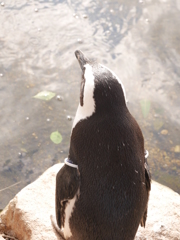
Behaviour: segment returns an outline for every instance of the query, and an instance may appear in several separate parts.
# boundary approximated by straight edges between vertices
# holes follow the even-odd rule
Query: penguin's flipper
[[[60,170],[57,175],[56,178],[56,197],[55,195],[56,201],[56,216],[57,224],[60,229],[64,226],[65,216],[65,210],[68,200],[73,199],[79,188],[79,184],[80,184],[79,180],[80,178],[78,169],[70,167],[71,166],[64,165]]]
[[[145,165],[144,163],[145,169],[145,180],[146,188],[148,192],[148,194],[151,189],[151,175],[149,169],[148,162],[147,164],[147,160],[145,157]]]
[[[147,206],[146,209],[144,213],[140,223],[141,227],[142,227],[146,228],[145,227],[147,216]]]
[[[148,165],[146,156],[145,159],[145,164],[144,162],[145,171],[145,183],[148,196],[149,198],[149,193],[151,189],[151,176]],[[140,223],[142,227],[145,227],[145,225],[147,217],[147,206],[145,210],[145,211],[141,220],[141,223]]]

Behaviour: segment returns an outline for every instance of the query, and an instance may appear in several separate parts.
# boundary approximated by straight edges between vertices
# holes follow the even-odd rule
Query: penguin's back
[[[78,164],[81,182],[79,196],[75,204],[73,213],[70,221],[70,225],[73,237],[72,239],[81,239],[86,240],[103,239],[127,239],[129,240],[134,239],[137,229],[143,215],[147,202],[148,196],[145,185],[144,154],[144,143],[142,134],[138,125],[127,109],[125,107],[122,114],[109,116],[94,114],[89,118],[79,122],[73,130],[71,138],[70,155],[73,158],[78,160]]]

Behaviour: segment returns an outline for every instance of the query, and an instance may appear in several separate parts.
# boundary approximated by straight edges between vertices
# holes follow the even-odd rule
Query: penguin
[[[80,50],[76,50],[75,55],[79,63],[82,73],[79,104],[73,123],[68,157],[64,161],[64,165],[57,174],[56,179],[56,194],[55,199],[56,219],[52,221],[55,228],[63,239],[72,240],[133,240],[140,225],[145,227],[147,215],[148,201],[151,185],[151,177],[148,166],[147,159],[148,153],[144,148],[144,139],[140,127],[129,111],[126,104],[126,96],[124,87],[122,83],[115,73],[108,68],[98,63],[87,58]]]

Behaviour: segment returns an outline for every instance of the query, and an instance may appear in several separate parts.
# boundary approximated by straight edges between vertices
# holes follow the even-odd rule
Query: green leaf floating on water
[[[53,98],[56,94],[52,92],[47,91],[43,91],[41,92],[40,92],[36,95],[33,97],[35,98],[48,101],[49,100]]]
[[[27,153],[27,150],[25,148],[21,148],[21,151]]]
[[[141,99],[140,105],[141,103],[141,107],[142,113],[145,119],[148,115],[150,110],[151,102],[149,100],[145,99],[143,99],[142,101]]]
[[[157,119],[153,122],[154,128],[157,132],[164,124],[164,123],[161,119]]]
[[[55,143],[56,144],[57,144],[61,143],[62,139],[62,135],[57,131],[56,132],[52,132],[50,136],[51,141]]]

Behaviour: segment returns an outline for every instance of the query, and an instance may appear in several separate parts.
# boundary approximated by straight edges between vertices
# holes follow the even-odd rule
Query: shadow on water
[[[0,123],[1,127],[0,144],[1,153],[0,170],[0,208],[4,207],[17,192],[35,179],[50,166],[64,159],[68,155],[69,139],[72,122],[67,116],[74,117],[79,99],[80,71],[78,64],[74,56],[74,50],[80,49],[90,56],[111,68],[122,80],[126,89],[129,109],[138,121],[144,133],[146,148],[150,151],[149,163],[153,178],[180,193],[180,100],[179,96],[180,86],[180,72],[178,64],[180,60],[180,17],[180,5],[178,0],[153,0],[139,1],[135,0],[99,1],[89,0],[83,1],[33,1],[17,0],[13,1],[7,0],[4,6],[0,5],[0,22],[1,26],[0,37]],[[32,98],[38,93],[44,90],[54,92],[57,96],[48,101]],[[64,139],[57,145],[50,140],[50,134],[58,130]],[[57,97],[58,95],[62,97],[62,102]]]

